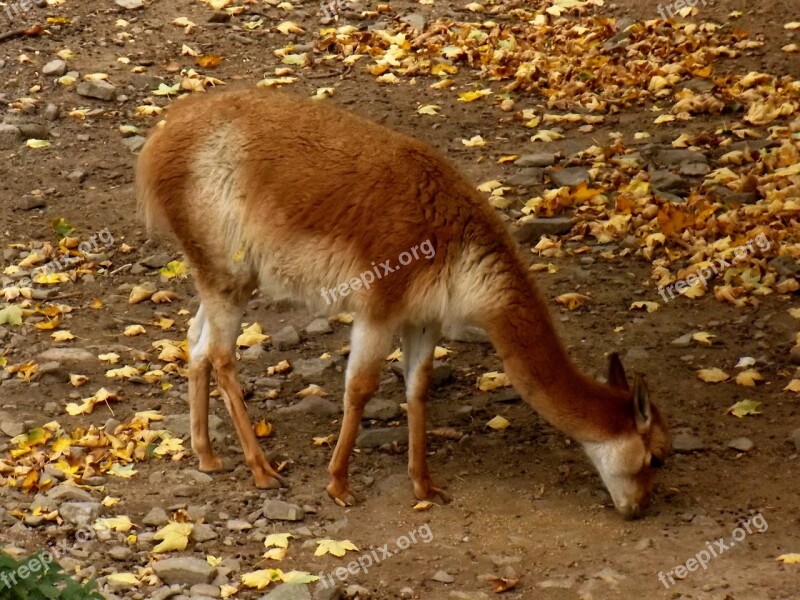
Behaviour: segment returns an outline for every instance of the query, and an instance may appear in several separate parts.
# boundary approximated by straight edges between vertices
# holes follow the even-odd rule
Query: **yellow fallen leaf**
[[[417,109],[417,113],[423,115],[438,115],[441,107],[437,105],[425,105],[421,106]]]
[[[576,292],[569,292],[556,297],[554,302],[565,306],[570,310],[574,310],[582,305],[587,301],[591,299],[587,296]]]
[[[227,584],[223,584],[220,588],[220,594],[222,599],[228,598],[238,593],[239,589],[235,586]]]
[[[152,285],[140,285],[134,287],[131,291],[128,301],[128,304],[137,304],[149,299],[156,291]]]
[[[111,352],[113,353],[109,353],[98,355],[98,357],[100,360],[109,362],[111,364],[115,364],[119,361],[120,357],[118,354]]]
[[[660,306],[658,303],[649,301],[636,301],[631,304],[629,310],[640,309],[645,309],[649,314],[660,308]]]
[[[510,422],[502,416],[498,415],[487,422],[486,426],[498,431],[501,431],[505,429],[510,426]]]
[[[169,522],[152,537],[156,540],[162,540],[160,544],[153,548],[152,552],[157,553],[162,553],[175,550],[184,550],[188,544],[188,538],[192,531],[193,527],[193,523],[187,523]]]
[[[318,446],[327,445],[331,444],[337,440],[337,434],[332,434],[322,437],[312,437],[313,445]]]
[[[254,426],[254,430],[257,437],[262,438],[267,437],[272,433],[273,427],[271,423],[267,422],[265,418],[263,418]]]
[[[291,21],[285,21],[276,26],[276,29],[285,35],[293,34],[298,34],[305,33],[303,29],[295,23]]]
[[[759,408],[762,404],[762,402],[747,400],[742,400],[729,407],[727,411],[740,419],[744,416],[761,414]]]
[[[704,345],[712,345],[713,343],[711,340],[711,338],[717,337],[707,332],[701,331],[702,332],[697,332],[692,335],[692,339],[697,342]]]
[[[319,577],[304,571],[298,571],[294,570],[282,574],[281,579],[284,583],[297,585],[301,584],[305,585],[319,580]]]
[[[281,561],[285,556],[287,552],[287,549],[278,547],[268,549],[263,555],[263,558],[277,561]]]
[[[472,148],[482,147],[486,145],[486,141],[479,135],[476,135],[469,139],[462,139],[461,141],[464,146]]]
[[[37,149],[45,148],[50,146],[50,140],[35,139],[31,138],[26,141],[26,145],[30,148]]]
[[[206,560],[209,565],[213,567],[219,566],[221,565],[223,561],[222,557],[218,557],[211,555],[207,555]]]
[[[75,387],[80,387],[87,383],[90,380],[87,376],[79,374],[71,374],[69,375],[71,385]]]
[[[139,374],[139,370],[132,366],[125,366],[120,368],[108,370],[105,374],[107,378],[115,378],[126,379]]]
[[[139,579],[133,573],[125,572],[118,573],[113,573],[107,576],[107,581],[117,586],[122,585],[128,585],[135,586],[141,583]]]
[[[783,554],[779,556],[775,559],[782,562],[785,564],[800,564],[800,553],[789,553],[787,554]]]
[[[184,261],[170,261],[163,267],[159,271],[164,278],[169,279],[177,277],[180,278],[186,277],[188,273],[188,267]]]
[[[242,347],[251,347],[261,343],[269,339],[270,336],[263,334],[259,323],[256,322],[243,330],[242,334],[239,335],[236,341],[237,346]]]
[[[763,381],[763,377],[757,370],[753,369],[748,369],[737,374],[735,378],[735,382],[740,385],[748,387],[756,387],[756,382]]]
[[[305,388],[297,393],[296,395],[300,397],[313,396],[318,396],[323,397],[327,396],[327,392],[317,384],[311,384]]]
[[[464,92],[459,94],[459,101],[464,102],[472,102],[478,99],[492,94],[492,90],[488,88],[483,89],[479,90]]]
[[[242,583],[247,587],[262,590],[274,582],[281,581],[282,571],[278,569],[265,569],[243,574],[241,578]]]
[[[60,318],[57,314],[53,319],[48,319],[50,320],[40,322],[35,324],[35,328],[39,330],[50,330],[54,329],[60,324]]]
[[[128,337],[134,337],[146,333],[145,329],[142,325],[138,324],[133,324],[135,325],[130,325],[126,327],[124,331],[124,335]]]
[[[70,331],[66,330],[52,332],[51,336],[55,341],[59,342],[68,341],[76,339],[76,337]]]
[[[150,298],[151,302],[157,304],[166,303],[170,303],[174,300],[179,299],[179,295],[177,293],[170,290],[162,290],[153,294]]]
[[[434,350],[434,359],[440,359],[445,357],[449,355],[452,351],[446,348],[440,346],[436,346]]]
[[[557,131],[551,130],[542,129],[532,136],[529,140],[533,142],[540,141],[547,143],[562,139],[565,137]]]
[[[491,391],[503,387],[508,387],[512,385],[507,375],[503,372],[487,372],[480,376],[477,381],[477,387],[482,391]]]
[[[267,535],[264,544],[266,548],[276,547],[285,549],[288,548],[289,540],[290,538],[294,538],[294,535],[290,533],[275,533]]]
[[[794,379],[782,390],[786,391],[791,391],[796,393],[800,393],[800,379]]]
[[[120,515],[120,516],[109,518],[103,518],[97,519],[93,525],[94,530],[107,530],[119,532],[128,532],[133,526],[133,524],[128,516]]]
[[[102,506],[107,507],[112,507],[118,504],[121,500],[121,498],[109,496],[105,496],[101,502]]]
[[[330,554],[337,557],[343,557],[347,551],[357,551],[360,549],[349,540],[338,541],[330,539],[316,540],[318,546],[314,554],[316,556],[322,556],[326,554]]]
[[[434,503],[426,500],[423,500],[414,505],[413,510],[420,512],[428,510],[434,506]]]
[[[705,382],[712,383],[716,383],[728,380],[730,376],[719,368],[712,368],[710,369],[703,369],[699,370],[697,374],[699,379]]]

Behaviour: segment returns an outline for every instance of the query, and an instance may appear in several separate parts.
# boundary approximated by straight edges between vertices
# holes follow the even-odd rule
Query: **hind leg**
[[[415,496],[421,500],[438,496],[447,503],[450,498],[444,491],[433,482],[428,468],[426,454],[426,435],[427,401],[432,369],[433,355],[436,344],[440,337],[440,326],[431,324],[420,326],[405,325],[402,332],[402,344],[408,412],[409,434],[409,452],[408,473],[413,484]]]
[[[204,358],[213,367],[221,394],[232,420],[243,449],[246,463],[254,476],[256,486],[260,488],[277,488],[282,484],[282,479],[268,462],[259,444],[247,414],[242,391],[238,381],[235,351],[235,345],[248,295],[244,293],[233,296],[218,292],[205,294],[201,292],[205,317],[205,324],[208,328],[208,339]],[[207,439],[207,420],[204,433],[201,418],[197,416],[200,447]],[[195,373],[196,383],[202,385],[204,373],[198,366],[199,373]],[[198,394],[194,397],[198,413],[202,407],[202,395]],[[198,351],[198,359],[202,358]],[[213,461],[213,453],[209,458]],[[207,410],[207,395],[205,406]]]
[[[350,491],[348,481],[349,463],[361,421],[365,405],[379,386],[380,374],[391,345],[393,331],[384,324],[365,320],[354,323],[351,338],[351,350],[347,365],[344,401],[344,415],[339,438],[329,465],[330,482],[327,488],[328,495],[341,506],[353,505],[355,500]]]
[[[211,363],[208,357],[208,346],[210,327],[207,321],[207,313],[201,304],[189,330],[188,335],[190,360],[188,367],[188,392],[190,412],[191,443],[193,450],[198,457],[200,470],[204,472],[220,471],[224,462],[214,454],[208,432],[209,391],[210,385]]]

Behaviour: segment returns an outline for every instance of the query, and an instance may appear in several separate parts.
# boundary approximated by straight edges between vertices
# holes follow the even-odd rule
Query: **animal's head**
[[[658,409],[650,400],[646,383],[640,375],[634,374],[632,388],[628,384],[623,365],[615,352],[610,358],[609,375],[609,385],[624,393],[626,398],[620,430],[611,438],[601,441],[583,442],[584,448],[597,469],[619,512],[628,519],[638,518],[649,504],[653,486],[654,470],[663,465],[671,447],[670,436],[664,419]]]

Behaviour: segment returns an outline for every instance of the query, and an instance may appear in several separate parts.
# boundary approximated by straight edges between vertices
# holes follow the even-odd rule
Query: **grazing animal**
[[[280,478],[265,458],[248,419],[236,371],[236,342],[245,306],[256,288],[275,297],[283,294],[303,300],[311,309],[355,312],[346,378],[341,432],[329,466],[328,494],[341,505],[355,502],[348,484],[348,468],[365,404],[375,392],[396,331],[402,338],[409,425],[409,473],[417,499],[445,494],[432,480],[426,461],[426,406],[434,349],[444,325],[467,322],[483,328],[502,359],[507,376],[523,398],[550,423],[582,444],[606,485],[618,510],[627,517],[638,517],[651,496],[653,468],[663,463],[669,447],[669,431],[638,374],[630,390],[620,360],[612,354],[608,386],[583,375],[574,365],[558,339],[544,299],[502,221],[475,188],[428,145],[323,102],[258,89],[214,92],[176,101],[141,150],[136,175],[138,201],[148,224],[168,230],[177,238],[191,266],[201,303],[189,331],[189,396],[192,446],[204,472],[219,470],[223,463],[212,450],[208,433],[209,382],[212,368],[258,488],[280,486]]]

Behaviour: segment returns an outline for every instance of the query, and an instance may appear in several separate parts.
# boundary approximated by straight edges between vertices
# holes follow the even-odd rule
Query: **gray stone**
[[[22,434],[25,429],[24,425],[21,421],[17,421],[10,419],[0,421],[0,431],[7,436],[12,438]]]
[[[129,137],[122,140],[123,145],[127,147],[131,152],[138,152],[144,145],[147,139],[143,136],[136,135]]]
[[[451,600],[489,600],[489,595],[484,592],[480,591],[450,591],[448,598]]]
[[[753,449],[754,445],[753,441],[746,437],[740,437],[731,440],[728,444],[728,447],[742,452],[748,452]]]
[[[402,416],[402,410],[397,402],[393,400],[382,398],[372,398],[366,405],[364,409],[363,418],[367,419],[382,420],[392,420]]]
[[[575,187],[583,183],[589,183],[590,177],[588,170],[582,167],[568,167],[563,169],[549,168],[545,171],[554,185],[561,187],[566,186]]]
[[[721,202],[728,204],[753,204],[757,202],[759,198],[757,192],[736,192],[725,186],[715,186],[713,190]]]
[[[521,167],[546,167],[554,165],[556,161],[556,155],[551,153],[535,153],[533,154],[526,154],[521,156],[513,162],[515,165]]]
[[[633,346],[629,348],[629,349],[623,359],[623,364],[627,364],[629,362],[644,361],[649,359],[649,353],[643,347],[639,346]]]
[[[315,600],[340,600],[343,596],[343,590],[341,585],[332,585],[328,581],[328,587],[322,584],[318,585],[314,593],[313,598]]]
[[[288,325],[273,335],[271,341],[274,348],[278,350],[283,350],[296,345],[301,341],[298,333],[292,325]]]
[[[451,365],[442,361],[435,360],[433,363],[433,367],[431,375],[431,387],[438,387],[443,385],[451,380],[453,375],[453,369]]]
[[[68,523],[79,526],[86,526],[96,520],[100,514],[102,506],[99,502],[65,502],[60,505],[59,510],[60,516]]]
[[[80,183],[86,178],[87,174],[83,169],[75,169],[68,174],[67,177],[68,180]]]
[[[213,580],[217,573],[217,569],[208,564],[206,560],[190,557],[176,557],[157,561],[152,564],[153,570],[158,577],[168,585],[177,584],[193,585],[201,583],[209,583]]]
[[[424,30],[426,22],[425,16],[422,14],[414,12],[404,16],[400,19],[401,21],[409,24],[412,28],[416,29],[420,34]]]
[[[50,135],[47,127],[38,123],[24,123],[17,125],[22,135],[27,139],[45,139]]]
[[[800,428],[795,430],[794,430],[790,437],[790,440],[794,443],[796,451],[800,453]]]
[[[47,350],[38,355],[37,359],[41,362],[45,362],[54,361],[62,363],[72,363],[95,362],[97,361],[96,355],[84,349],[78,348],[56,347]]]
[[[120,7],[127,10],[134,10],[142,8],[144,4],[143,0],[115,0],[115,3]]]
[[[511,227],[511,233],[518,243],[522,244],[538,242],[542,235],[547,235],[557,236],[568,234],[571,230],[574,224],[574,220],[570,217],[527,217],[515,222]]]
[[[333,359],[326,359],[313,358],[309,359],[303,359],[295,361],[292,365],[292,372],[304,379],[314,381],[321,378],[325,370],[333,366]]]
[[[666,192],[679,192],[686,193],[689,189],[689,185],[685,178],[666,170],[656,170],[650,173],[650,181],[652,188]]]
[[[432,579],[441,583],[445,583],[447,584],[452,583],[455,581],[454,577],[444,571],[440,570],[433,575]]]
[[[688,347],[692,344],[694,332],[690,332],[679,337],[671,341],[670,344],[674,346],[683,348]]]
[[[171,255],[164,253],[157,253],[159,254],[150,255],[138,263],[150,269],[160,269],[172,260]]]
[[[540,581],[535,584],[536,587],[540,589],[570,589],[576,585],[576,578],[569,576],[564,576]]]
[[[43,115],[45,119],[49,121],[54,121],[58,119],[60,115],[60,107],[52,103],[46,105]]]
[[[508,185],[518,187],[528,187],[542,185],[544,181],[544,169],[533,167],[526,167],[515,173],[505,181]]]
[[[116,92],[116,87],[104,80],[100,80],[96,81],[82,81],[77,87],[77,94],[84,97],[107,101],[114,99]]]
[[[333,330],[328,320],[324,318],[319,318],[314,320],[307,326],[305,330],[308,334],[312,335],[323,334],[331,333]]]
[[[662,148],[658,150],[655,156],[655,160],[657,164],[668,165],[680,165],[684,163],[707,163],[707,158],[703,153],[691,150],[683,149]]]
[[[0,149],[5,150],[17,147],[22,142],[23,137],[18,127],[10,124],[0,124]]]
[[[193,541],[199,543],[212,540],[218,538],[219,536],[210,525],[203,523],[196,523],[193,528],[190,537]]]
[[[57,503],[68,502],[93,502],[94,498],[91,493],[70,482],[64,482],[50,489],[47,493],[47,497]]]
[[[129,547],[123,546],[115,546],[108,551],[108,555],[113,559],[119,561],[125,561],[130,559],[133,555],[133,551]]]
[[[708,164],[700,162],[685,162],[680,165],[679,174],[691,177],[701,177],[706,175],[710,172],[710,168]]]
[[[50,76],[60,76],[66,73],[67,65],[65,61],[60,59],[56,59],[49,62],[43,66],[42,71],[43,75]]]
[[[244,350],[241,354],[241,361],[252,362],[258,361],[262,359],[264,354],[264,349],[262,344],[256,344]]]
[[[788,255],[785,255],[774,258],[768,262],[769,267],[776,271],[781,277],[795,277],[800,275],[800,260]]]
[[[185,437],[190,435],[190,423],[188,414],[179,414],[177,415],[167,415],[162,422],[163,428],[180,437]],[[220,441],[224,439],[224,434],[221,430],[223,420],[215,414],[209,414],[208,418],[209,426],[209,433],[212,440],[216,441]]]
[[[261,597],[261,600],[312,600],[312,597],[307,585],[299,584],[283,583],[285,584],[280,585],[267,594]]]
[[[40,195],[36,195],[28,194],[30,195],[25,195],[18,199],[15,204],[15,208],[19,210],[26,210],[24,211],[32,210],[44,207],[46,204],[45,198]]]
[[[142,524],[147,526],[158,527],[166,524],[169,520],[169,516],[163,508],[159,507],[154,507],[142,518]]]
[[[673,451],[681,453],[686,453],[705,450],[705,446],[703,442],[699,437],[686,433],[677,433],[673,435],[672,444]]]
[[[264,502],[263,509],[264,517],[273,520],[299,521],[303,519],[305,515],[304,510],[297,505],[279,500],[268,499]]]
[[[487,343],[490,341],[487,334],[482,328],[474,326],[451,326],[445,333],[446,338],[452,341],[471,343]]]
[[[235,531],[246,531],[252,529],[252,524],[247,521],[240,519],[231,519],[226,522],[226,526],[228,530]]]
[[[213,598],[221,598],[221,591],[220,586],[208,584],[195,584],[189,591],[190,595],[194,598],[200,597]]]
[[[306,396],[295,404],[277,409],[277,414],[306,414],[304,413],[323,415],[332,415],[339,414],[341,410],[340,404],[318,396]]]
[[[375,428],[362,430],[357,439],[357,446],[364,448],[376,448],[387,444],[398,443],[406,443],[408,438],[408,429],[405,425],[400,427],[384,428]]]

